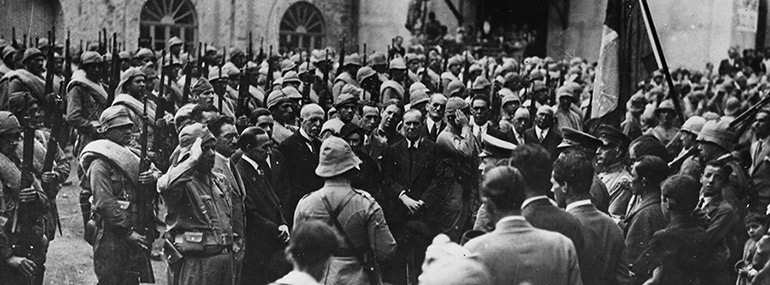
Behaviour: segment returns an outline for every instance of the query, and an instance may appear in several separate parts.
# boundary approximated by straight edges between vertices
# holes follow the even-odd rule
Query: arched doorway
[[[297,2],[289,7],[283,16],[280,25],[279,33],[280,49],[284,51],[301,49],[305,50],[310,49],[318,49],[323,48],[325,24],[322,16],[319,10],[311,4],[306,2]]]
[[[197,15],[194,5],[188,0],[148,0],[142,8],[140,22],[140,33],[139,46],[154,49],[154,50],[165,49],[168,39],[176,36],[183,40],[188,47],[194,45],[197,41]]]

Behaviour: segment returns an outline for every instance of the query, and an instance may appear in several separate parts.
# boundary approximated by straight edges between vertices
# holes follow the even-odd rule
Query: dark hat
[[[614,127],[609,125],[604,124],[598,127],[597,132],[599,138],[605,146],[613,144],[623,147],[628,146],[631,140],[621,131]]]
[[[563,140],[557,147],[557,149],[561,149],[570,147],[581,146],[586,148],[595,150],[599,148],[603,143],[602,141],[595,137],[589,134],[567,127],[563,127],[561,130],[563,136]]]
[[[516,148],[516,145],[497,137],[493,136],[490,132],[482,135],[484,142],[484,147],[483,151],[479,155],[479,157],[486,157],[505,158],[510,156],[512,151]]]

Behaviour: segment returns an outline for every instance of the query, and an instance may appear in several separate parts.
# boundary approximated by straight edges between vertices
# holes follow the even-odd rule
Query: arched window
[[[194,45],[197,41],[197,17],[194,5],[188,0],[147,0],[141,12],[140,25],[140,38],[139,43],[140,47],[147,47],[156,50],[166,48],[167,40],[175,36],[178,37],[184,41],[187,45]]]
[[[324,22],[320,12],[315,6],[306,2],[298,2],[290,6],[285,13],[280,24],[280,46],[283,51],[301,49],[319,49],[323,47],[324,29]]]

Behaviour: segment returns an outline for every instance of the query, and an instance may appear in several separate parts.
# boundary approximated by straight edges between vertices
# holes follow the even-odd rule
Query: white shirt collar
[[[313,140],[309,137],[309,136],[302,127],[301,129],[300,127],[299,132],[308,142]]]
[[[525,217],[524,217],[520,215],[512,215],[510,216],[506,216],[500,219],[497,223],[498,224],[503,223],[509,221],[526,221]]]
[[[250,158],[245,154],[242,156],[242,160],[243,159],[247,162],[258,172],[260,172],[259,164]]]
[[[413,142],[408,139],[406,139],[407,143],[407,147],[410,148],[412,147],[419,148],[420,143],[422,140],[422,136],[415,141]]]
[[[580,206],[589,205],[591,204],[591,200],[589,199],[584,199],[586,200],[582,200],[576,201],[571,203],[566,206],[566,210],[569,211]]]
[[[540,137],[544,138],[546,137],[550,129],[551,128],[545,129],[543,129],[539,128],[536,124],[535,129],[537,137],[538,135],[538,140]]]
[[[552,200],[546,196],[544,195],[538,195],[540,196],[536,196],[528,198],[523,202],[521,207],[522,209],[528,205],[528,204],[537,200],[543,199],[547,199],[553,206],[557,206],[557,204]]]

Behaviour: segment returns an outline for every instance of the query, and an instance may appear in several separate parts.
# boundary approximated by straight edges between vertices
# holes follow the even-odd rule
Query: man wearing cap
[[[504,140],[491,134],[483,134],[483,151],[479,154],[480,162],[478,168],[483,177],[488,171],[495,167],[499,166],[503,163],[507,163],[510,157],[512,152],[517,146],[514,144]],[[482,204],[479,208],[476,214],[476,220],[474,221],[473,230],[485,232],[490,232],[494,230],[494,226],[488,213],[483,201]]]
[[[548,95],[548,89],[544,82],[538,81],[533,81],[530,89],[531,95],[529,99],[525,100],[522,106],[536,110],[545,105],[547,105]],[[532,102],[534,97],[535,105],[533,109],[531,106]],[[522,92],[526,91],[522,88]]]
[[[71,81],[67,87],[67,107],[66,120],[68,124],[77,130],[78,136],[73,152],[74,155],[79,156],[81,149],[91,141],[96,134],[96,129],[99,124],[98,119],[103,110],[108,106],[108,95],[105,89],[99,82],[102,72],[103,64],[101,56],[95,52],[84,52],[81,56],[80,70],[74,72]]]
[[[404,96],[405,92],[404,87],[398,82],[393,80],[389,80],[384,82],[380,87],[380,102],[384,104],[384,103],[394,99],[401,100],[405,100]]]
[[[447,67],[447,71],[443,72],[440,77],[441,77],[441,86],[445,91],[448,87],[449,83],[453,81],[460,81],[459,77],[462,66],[461,67],[463,59],[459,56],[455,56],[448,59]]]
[[[443,131],[447,124],[444,119],[447,99],[444,95],[436,93],[431,96],[427,106],[427,115],[425,118],[425,123],[421,129],[421,136],[435,142],[439,134]]]
[[[244,208],[246,216],[246,254],[241,279],[243,284],[266,284],[288,272],[288,264],[283,259],[283,250],[290,237],[288,223],[284,215],[279,197],[275,191],[266,172],[270,170],[268,160],[272,150],[272,142],[265,130],[255,127],[248,127],[242,134],[238,142],[239,148],[244,154],[235,167],[237,171],[243,178],[245,193]]]
[[[144,123],[143,116],[146,115],[151,120],[155,119],[156,106],[155,102],[151,100],[146,101],[146,108],[144,101],[146,76],[142,71],[137,68],[130,68],[121,74],[121,80],[116,91],[117,95],[114,100],[112,106],[119,106],[125,109],[134,125],[132,142],[129,144],[133,147],[138,148],[139,140]],[[148,137],[148,148],[152,149],[153,138]],[[155,122],[148,122],[152,130],[151,134],[154,134]]]
[[[121,107],[113,106],[106,109],[101,115],[99,132],[106,138],[91,142],[84,148],[80,157],[80,161],[85,173],[81,182],[82,189],[93,194],[94,214],[92,218],[97,224],[97,233],[94,242],[94,269],[99,283],[116,284],[126,281],[132,284],[143,282],[154,282],[153,269],[144,267],[145,261],[149,257],[147,253],[152,247],[153,240],[148,239],[148,233],[134,230],[141,227],[154,230],[155,221],[147,221],[153,225],[139,225],[139,210],[140,195],[152,200],[150,193],[145,193],[140,189],[151,189],[162,173],[153,167],[146,171],[140,173],[140,158],[136,150],[128,147],[131,142],[133,124],[128,113]]]
[[[10,111],[0,111],[0,182],[2,186],[0,190],[0,218],[5,225],[3,230],[7,233],[10,240],[6,240],[4,246],[7,251],[3,251],[3,262],[0,266],[0,281],[10,284],[29,284],[31,279],[36,284],[42,284],[45,270],[44,264],[48,247],[48,240],[45,234],[48,229],[44,216],[49,209],[50,201],[47,195],[40,186],[40,181],[33,177],[32,186],[21,185],[22,171],[21,167],[22,159],[18,150],[22,145],[22,128],[18,120]],[[25,243],[13,242],[18,239],[23,239],[31,244],[33,249],[28,256],[20,256],[11,250],[11,245],[19,245],[23,247]],[[32,217],[24,219],[18,215],[20,211]],[[25,237],[22,233],[29,235]],[[16,225],[14,229],[11,225]]]
[[[225,180],[224,176],[212,170],[215,164],[215,147],[216,139],[204,124],[194,123],[184,127],[180,132],[178,150],[171,158],[172,165],[166,173],[158,179],[157,189],[167,206],[168,212],[165,218],[168,229],[164,249],[164,254],[168,263],[168,284],[235,284],[236,277],[233,250],[233,232],[231,221],[231,201],[227,195],[233,191]]]
[[[703,117],[697,116],[691,116],[682,126],[679,136],[682,146],[681,152],[674,158],[670,164],[672,168],[678,168],[678,173],[688,175],[699,181],[702,170],[701,160],[697,157],[699,152],[698,147],[697,138],[702,128],[706,121]]]
[[[750,150],[751,152],[751,164],[748,172],[752,180],[755,191],[759,199],[757,205],[763,209],[770,203],[770,159],[768,158],[770,155],[770,110],[766,109],[761,109],[755,116],[755,120],[752,126],[754,136],[754,140],[751,144]]]
[[[418,77],[418,72],[422,66],[422,62],[424,62],[424,59],[421,61],[420,57],[416,54],[412,53],[407,53],[404,59],[402,59],[402,64],[404,61],[407,69],[408,87],[412,83],[421,81],[419,75]]]
[[[618,221],[622,220],[626,213],[632,195],[631,190],[631,176],[624,163],[630,141],[620,130],[608,125],[601,125],[597,131],[602,144],[598,149],[596,153],[596,163],[601,168],[597,175],[607,188],[610,196],[608,211],[611,217]]]
[[[389,68],[389,77],[394,81],[400,83],[404,87],[406,87],[413,83],[419,81],[413,81],[409,79],[408,74],[408,70],[404,58],[400,57],[395,57],[390,61]]]
[[[592,160],[603,142],[597,138],[589,134],[566,127],[561,130],[563,134],[563,139],[557,147],[557,158],[564,155],[567,155],[573,152],[578,152],[588,156]],[[607,187],[599,178],[596,174],[594,174],[590,192],[592,202],[601,212],[608,213],[610,201],[610,196]],[[566,204],[560,204],[561,207],[566,207]]]
[[[561,134],[556,130],[553,127],[555,123],[554,112],[550,106],[545,105],[538,108],[535,118],[535,124],[524,132],[525,144],[538,144],[543,146],[551,155],[552,160],[555,160],[557,155],[556,151],[557,147],[562,140]]]
[[[8,45],[4,45],[0,50],[0,77],[4,76],[7,73],[15,69],[13,62],[13,58],[15,54],[16,50],[12,46]],[[1,41],[5,41],[3,38]]]
[[[647,104],[647,100],[643,94],[635,94],[628,100],[627,107],[628,111],[626,114],[625,120],[621,123],[620,127],[623,132],[629,139],[633,140],[642,135],[641,115],[644,111]]]
[[[371,101],[378,100],[380,97],[379,91],[382,83],[376,75],[378,74],[371,67],[367,67],[363,67],[358,70],[357,79],[359,83],[360,88],[362,88],[363,93],[361,97],[361,101]]]
[[[356,110],[358,109],[358,98],[348,93],[343,93],[339,95],[337,103],[334,106],[340,116],[332,120],[340,120],[343,124],[347,124],[352,122],[356,114]]]
[[[181,63],[182,61],[181,59],[183,55],[182,54],[182,50],[184,43],[181,39],[175,36],[168,40],[169,54],[170,58],[175,62]]]
[[[332,102],[337,102],[337,98],[341,93],[342,88],[347,84],[351,84],[358,87],[358,83],[355,79],[357,75],[358,70],[361,66],[361,58],[357,53],[353,53],[344,57],[343,65],[339,74],[335,79],[332,89]]]
[[[24,55],[21,62],[23,66],[19,69],[6,73],[0,80],[0,107],[6,110],[8,97],[11,93],[18,92],[29,92],[35,98],[42,101],[45,95],[45,78],[43,77],[44,67],[44,54],[35,48],[29,48],[24,51]],[[54,90],[58,90],[58,86],[54,86]]]
[[[654,136],[665,145],[668,145],[674,138],[679,131],[679,129],[673,125],[673,122],[677,116],[674,107],[673,101],[669,100],[665,100],[655,109],[654,113],[658,120],[658,125],[652,129],[648,130],[646,134],[650,134]]]
[[[374,52],[370,57],[369,66],[377,72],[378,79],[382,82],[388,80],[388,65],[387,56],[380,52]]]
[[[423,138],[420,131],[423,122],[422,115],[419,111],[412,109],[405,113],[403,127],[405,139],[385,149],[382,155],[382,167],[384,178],[383,182],[385,195],[388,200],[386,213],[390,227],[399,244],[398,254],[393,266],[393,270],[388,275],[388,281],[402,280],[406,274],[404,270],[407,262],[407,254],[411,249],[417,258],[413,263],[418,265],[422,263],[420,256],[425,252],[425,247],[429,241],[430,236],[422,236],[415,229],[426,228],[425,211],[427,206],[423,200],[427,192],[428,187],[433,180],[438,154],[435,142]]]
[[[583,126],[583,121],[581,115],[571,109],[574,101],[575,102],[572,88],[568,86],[559,87],[556,92],[557,98],[559,102],[555,110],[556,126],[560,131],[562,127],[568,127],[577,130],[582,130]]]
[[[427,211],[428,217],[436,227],[439,233],[444,233],[459,242],[460,235],[471,226],[470,221],[471,213],[475,213],[480,202],[476,189],[478,163],[480,148],[472,133],[472,129],[468,121],[470,110],[468,103],[457,97],[453,97],[448,100],[446,105],[447,119],[447,126],[439,135],[436,142],[442,158],[437,166],[436,189],[431,191],[430,197],[425,199],[425,203],[430,206]],[[442,204],[438,201],[447,201]]]
[[[722,192],[723,198],[732,205],[734,209],[744,209],[749,199],[754,193],[750,193],[751,189],[749,188],[750,182],[748,177],[731,152],[734,146],[732,142],[734,136],[734,132],[729,126],[729,122],[721,119],[716,121],[707,121],[702,128],[697,138],[700,152],[699,156],[703,166],[707,162],[714,160],[720,160],[725,162],[732,170],[729,176],[729,180]]]
[[[285,162],[283,167],[286,181],[286,191],[281,198],[285,216],[291,221],[298,201],[305,195],[322,187],[323,183],[322,179],[313,172],[318,163],[319,151],[321,143],[319,137],[324,120],[324,111],[318,104],[309,104],[302,107],[300,114],[301,128],[295,133],[281,142],[278,148],[284,156]]]
[[[279,144],[295,133],[298,129],[294,126],[295,120],[294,103],[289,99],[287,95],[280,91],[273,91],[267,96],[266,106],[273,116],[274,121],[272,138]]]
[[[325,180],[323,187],[307,195],[300,200],[294,216],[294,224],[297,225],[308,220],[319,220],[334,226],[335,231],[343,240],[332,258],[326,275],[323,284],[371,284],[369,280],[379,280],[381,276],[368,276],[362,266],[364,262],[357,257],[371,252],[370,257],[380,261],[385,261],[392,258],[396,251],[396,243],[389,229],[379,204],[365,191],[354,189],[351,185],[351,180],[358,172],[358,167],[361,162],[354,154],[349,145],[342,139],[335,137],[330,137],[324,141],[320,148],[320,157],[318,165],[315,169],[315,174]]]

